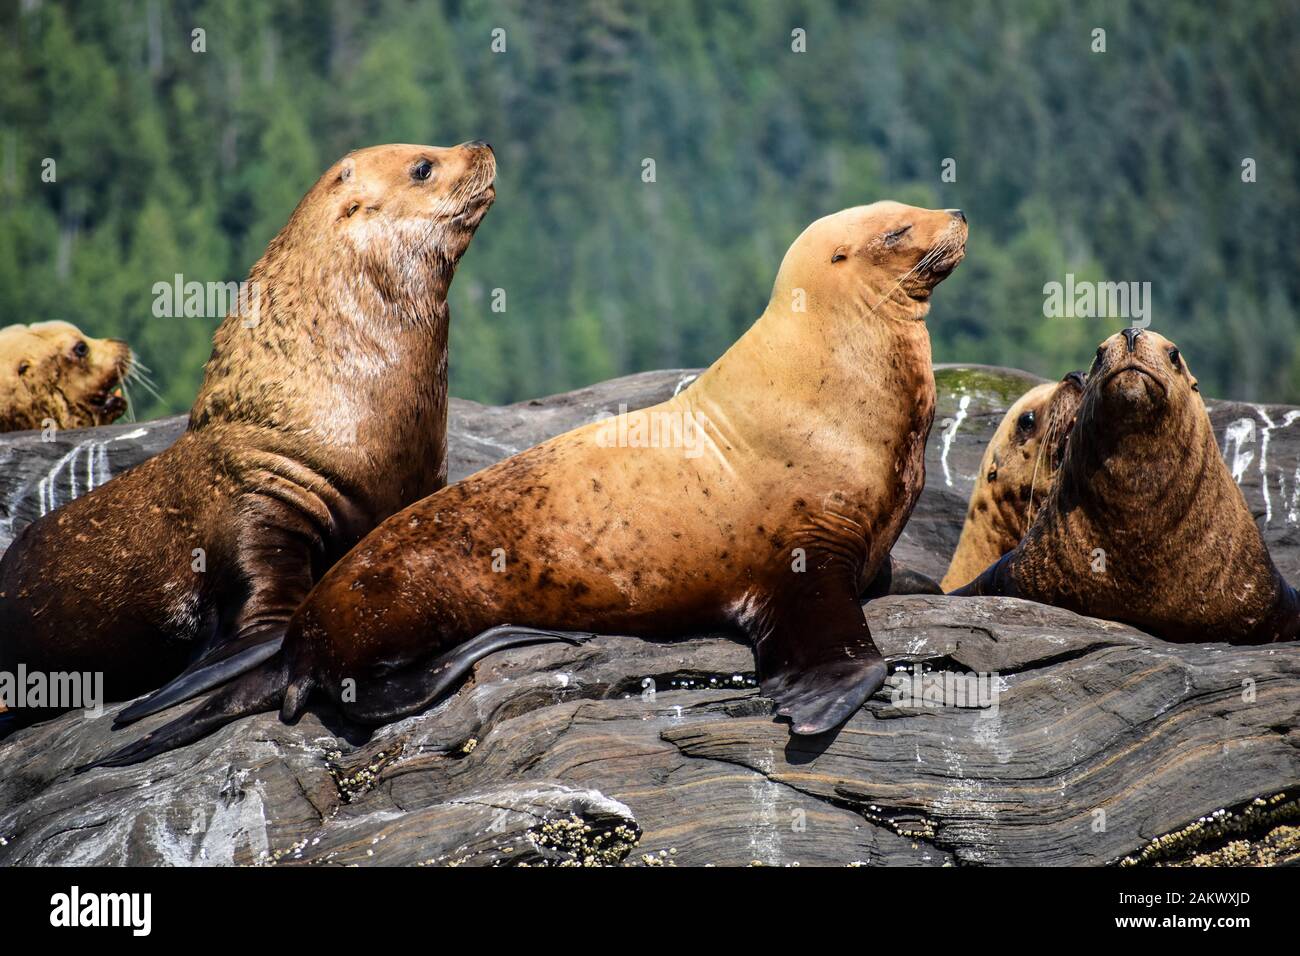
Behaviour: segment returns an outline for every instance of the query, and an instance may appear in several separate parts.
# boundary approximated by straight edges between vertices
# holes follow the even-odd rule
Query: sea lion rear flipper
[[[282,655],[277,655],[219,690],[197,708],[162,726],[135,742],[117,750],[102,759],[75,768],[74,773],[78,774],[100,767],[121,767],[143,762],[158,754],[172,750],[201,739],[236,719],[276,708],[283,698],[287,676],[287,665]]]
[[[755,652],[761,691],[775,702],[777,715],[791,718],[793,734],[815,735],[832,729],[847,720],[884,682],[888,667],[872,639],[856,595],[848,588],[836,588],[833,595],[824,590],[790,608],[770,631],[756,641]]]
[[[114,719],[114,729],[126,726],[145,717],[192,698],[237,676],[256,667],[279,651],[283,640],[285,625],[277,623],[257,630],[237,640],[222,644],[211,650],[166,685],[122,710]]]
[[[353,703],[345,709],[348,717],[368,723],[384,723],[426,710],[441,698],[465,676],[476,662],[489,655],[509,648],[551,642],[562,642],[577,646],[590,636],[511,625],[501,625],[489,629],[449,650],[413,674],[409,668],[379,681],[380,686],[358,694],[358,700],[375,701],[369,708]]]

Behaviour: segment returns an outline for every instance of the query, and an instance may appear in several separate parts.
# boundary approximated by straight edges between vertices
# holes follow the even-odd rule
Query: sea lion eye
[[[79,358],[84,358],[88,353],[89,349],[87,343],[84,341],[79,341],[74,345],[73,352]]]
[[[1177,369],[1181,368],[1180,353],[1176,347],[1169,350],[1169,357],[1173,367]]]
[[[847,254],[842,247],[834,252],[831,259],[831,263],[835,263],[843,261],[847,258]]]
[[[421,181],[427,181],[430,177],[433,169],[433,165],[428,159],[422,159],[412,168],[411,175],[414,180]]]
[[[30,363],[25,360],[20,362],[17,368],[17,373],[20,375],[24,375],[30,369]]]
[[[1036,419],[1036,415],[1034,411],[1030,410],[1023,413],[1019,417],[1017,421],[1017,426],[1019,430],[1027,432],[1033,429]]]
[[[886,246],[893,246],[913,227],[909,224],[896,230],[889,232],[885,234],[884,241]]]

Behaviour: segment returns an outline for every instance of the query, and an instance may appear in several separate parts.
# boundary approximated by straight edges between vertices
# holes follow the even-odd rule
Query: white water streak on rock
[[[1287,428],[1300,417],[1300,410],[1292,410],[1287,412],[1281,424],[1275,424],[1264,407],[1258,405],[1252,406],[1266,425],[1261,429],[1259,467],[1261,478],[1261,489],[1265,505],[1265,524],[1272,523],[1272,500],[1267,469],[1267,457],[1271,432],[1277,427]],[[1282,472],[1279,470],[1279,491],[1285,496]]]
[[[112,478],[107,447],[110,442],[137,439],[148,435],[148,429],[138,428],[107,439],[88,439],[78,444],[57,461],[45,476],[37,482],[41,516],[52,512],[63,504],[104,484]],[[66,490],[66,496],[60,492]]]
[[[769,752],[757,758],[757,764],[762,773],[751,777],[749,785],[751,802],[750,849],[756,861],[770,865],[780,865],[782,861],[781,844],[781,833],[778,827],[778,798],[781,787],[768,776],[774,771],[773,754]]]
[[[1223,456],[1228,463],[1234,481],[1239,485],[1247,469],[1254,459],[1254,451],[1243,449],[1243,445],[1255,443],[1255,421],[1250,418],[1241,418],[1232,422],[1225,428],[1224,437]]]
[[[967,416],[971,398],[970,394],[965,394],[960,400],[958,410],[954,418],[947,420],[942,440],[941,463],[943,468],[946,486],[953,487],[953,481],[948,462],[949,451],[953,440],[962,423]]]
[[[44,478],[38,481],[38,491],[41,515],[47,514],[63,504],[105,483],[112,477],[107,452],[107,441],[91,439],[79,444],[57,461]]]

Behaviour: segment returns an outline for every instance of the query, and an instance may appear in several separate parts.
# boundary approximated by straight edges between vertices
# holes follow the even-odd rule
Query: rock
[[[487,659],[470,685],[431,711],[381,729],[367,743],[351,744],[312,713],[292,728],[267,713],[229,726],[205,742],[133,767],[72,776],[72,767],[117,742],[107,720],[68,716],[17,734],[0,752],[6,771],[0,786],[0,864],[299,863],[547,863],[802,864],[1106,864],[1138,853],[1152,838],[1294,784],[1300,771],[1300,732],[1293,727],[1300,677],[1297,648],[1164,644],[1134,630],[1019,601],[915,596],[880,599],[865,611],[877,640],[891,662],[925,663],[937,673],[996,672],[997,709],[928,707],[883,689],[838,733],[815,739],[792,738],[755,690],[749,649],[716,635],[663,644],[605,635],[582,647],[544,646]],[[169,718],[159,714],[140,733]]]
[[[933,679],[984,674],[984,698],[937,708],[907,694],[903,668],[839,732],[814,739],[792,737],[755,690],[750,650],[723,635],[695,635],[673,643],[603,635],[578,648],[551,644],[497,655],[479,663],[470,683],[433,710],[366,734],[313,712],[290,728],[268,713],[234,723],[205,741],[131,768],[72,774],[72,768],[174,717],[163,713],[115,735],[108,719],[69,714],[0,742],[0,864],[259,864],[614,865],[1077,864],[1294,861],[1300,855],[1293,825],[1300,816],[1300,646],[1169,645],[1127,627],[1016,600],[908,596],[871,601],[864,612],[891,665],[924,665]],[[926,574],[941,576],[955,541],[983,447],[1008,403],[1035,380],[1009,370],[939,366],[940,407],[927,454],[928,486],[894,554]],[[182,418],[66,434],[47,444],[31,433],[0,438],[0,497],[7,526],[17,529],[47,507],[160,450],[180,433]],[[497,408],[454,400],[451,439],[453,478],[584,422],[658,401],[686,383],[693,372],[639,374],[561,396]],[[1294,546],[1300,450],[1293,429],[1300,410],[1215,402],[1211,410],[1228,459],[1284,573],[1300,578],[1300,554]]]

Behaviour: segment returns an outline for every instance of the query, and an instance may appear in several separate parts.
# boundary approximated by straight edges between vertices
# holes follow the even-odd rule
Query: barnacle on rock
[[[1221,808],[1176,831],[1159,836],[1136,853],[1120,860],[1118,865],[1124,867],[1144,865],[1166,867],[1209,866],[1270,866],[1300,861],[1300,828],[1292,824],[1300,820],[1300,796],[1290,790],[1267,797],[1259,797],[1235,808]]]
[[[620,865],[641,839],[641,831],[637,825],[620,822],[612,826],[605,824],[594,825],[572,812],[567,816],[544,820],[527,831],[528,838],[544,858],[533,865],[567,867],[600,867]]]
[[[344,803],[349,803],[372,788],[382,770],[400,755],[403,749],[400,744],[389,750],[380,750],[366,763],[359,767],[351,769],[343,767],[340,762],[342,756],[340,751],[331,751],[326,754],[327,768]]]

